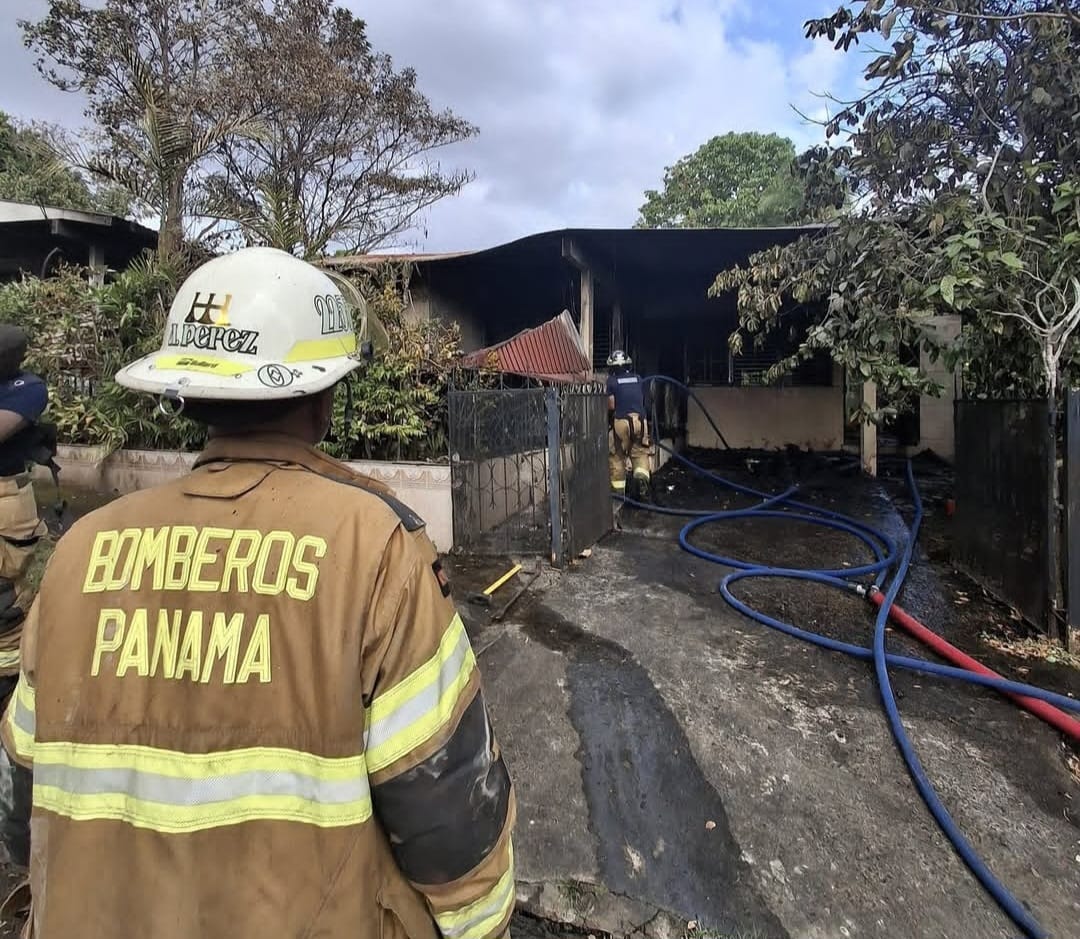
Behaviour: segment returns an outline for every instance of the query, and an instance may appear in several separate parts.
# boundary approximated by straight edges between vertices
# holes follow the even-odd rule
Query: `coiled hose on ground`
[[[976,672],[918,658],[891,654],[886,649],[886,626],[910,566],[923,516],[922,501],[909,460],[906,472],[915,512],[902,544],[869,525],[841,513],[794,500],[797,485],[779,494],[769,494],[721,477],[679,453],[657,442],[671,457],[703,477],[736,492],[762,501],[748,508],[717,512],[665,508],[617,496],[621,501],[644,511],[692,519],[679,532],[680,547],[701,559],[732,569],[720,580],[719,591],[732,607],[755,621],[801,641],[873,663],[884,711],[899,751],[925,804],[965,864],[1008,916],[1030,939],[1042,939],[1048,934],[1018,900],[1000,883],[963,835],[934,790],[902,724],[889,677],[889,667],[899,667],[990,688],[1018,699],[1041,701],[1067,711],[1080,712],[1080,701],[1026,684],[1006,680],[986,670]],[[861,566],[844,568],[798,569],[756,564],[707,551],[691,543],[692,534],[702,527],[731,520],[746,519],[779,519],[826,527],[852,535],[869,549],[874,560]],[[751,578],[779,578],[817,583],[872,598],[878,605],[872,647],[858,646],[800,628],[760,612],[731,593],[734,583]],[[726,448],[728,444],[706,407],[688,386],[672,377],[656,375],[645,379],[646,383],[666,383],[680,390],[696,403]],[[1061,714],[1061,723],[1070,721]]]

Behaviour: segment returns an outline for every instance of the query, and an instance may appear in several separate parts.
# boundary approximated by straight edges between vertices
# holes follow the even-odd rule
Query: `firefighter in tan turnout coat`
[[[39,939],[354,937],[361,939],[489,939],[506,934],[515,896],[511,834],[515,814],[513,789],[485,710],[476,660],[422,521],[388,492],[312,448],[329,428],[334,387],[370,353],[370,324],[323,272],[282,252],[257,247],[213,260],[190,275],[171,308],[161,351],[124,369],[116,378],[209,425],[211,441],[190,476],[119,500],[82,519],[59,542],[25,626],[21,677],[3,723],[0,781],[4,842],[16,861],[28,862],[32,895],[28,932]]]

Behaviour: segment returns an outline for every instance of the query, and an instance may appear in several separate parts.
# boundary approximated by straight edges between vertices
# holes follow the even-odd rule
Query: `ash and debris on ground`
[[[686,520],[624,508],[618,530],[553,585],[531,592],[509,617],[508,638],[490,648],[482,661],[497,726],[521,792],[521,875],[528,884],[567,880],[604,885],[611,901],[576,913],[555,893],[529,892],[529,908],[577,926],[630,935],[652,914],[663,910],[718,935],[829,937],[851,935],[976,937],[1009,935],[1009,926],[940,835],[910,783],[882,716],[870,666],[796,642],[737,615],[716,592],[725,570],[680,552],[676,536]],[[1054,731],[987,691],[897,670],[891,675],[903,716],[928,772],[960,825],[1006,883],[1038,913],[1053,935],[1070,936],[1080,918],[1080,788],[1067,763],[1071,753]],[[820,454],[689,453],[717,474],[773,495],[798,484],[797,499],[853,516],[899,539],[911,514],[884,483],[864,477],[853,459]],[[901,602],[947,638],[1007,674],[1068,693],[1076,687],[1073,669],[1004,657],[981,638],[1004,612],[941,562],[941,552],[919,552]],[[794,567],[857,566],[872,557],[851,535],[781,518],[729,521],[695,531],[693,544],[743,560]],[[761,611],[863,646],[871,642],[873,610],[856,596],[794,581],[750,580],[737,584],[737,595]],[[727,491],[672,463],[656,479],[659,502],[672,508],[724,510],[752,506],[760,499]],[[927,532],[948,535],[945,501],[927,487]],[[888,631],[890,651],[927,656],[906,634]]]

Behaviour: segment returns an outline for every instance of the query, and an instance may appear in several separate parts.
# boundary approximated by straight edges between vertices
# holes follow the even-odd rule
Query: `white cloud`
[[[804,125],[791,105],[816,115],[822,104],[812,93],[833,87],[845,63],[828,45],[800,42],[802,15],[789,13],[785,41],[740,40],[739,24],[755,15],[751,4],[730,0],[593,0],[586,4],[564,0],[523,3],[518,0],[443,0],[438,6],[419,0],[399,0],[376,7],[355,3],[356,12],[366,18],[373,43],[418,71],[421,88],[438,104],[452,107],[480,127],[480,137],[444,151],[442,159],[475,169],[479,180],[460,198],[436,206],[428,217],[426,247],[434,250],[486,246],[540,229],[579,225],[619,226],[632,224],[644,190],[659,184],[664,167],[717,133],[746,130],[780,131],[804,146],[821,139],[819,128]]]
[[[471,168],[478,177],[462,194],[433,208],[413,240],[428,251],[488,246],[539,230],[569,226],[622,226],[632,224],[645,189],[659,185],[664,167],[718,133],[746,130],[779,131],[803,147],[822,139],[818,128],[804,125],[791,105],[817,117],[823,103],[811,93],[831,89],[849,73],[852,62],[825,45],[802,40],[802,20],[821,13],[819,0],[516,0],[340,0],[365,19],[375,48],[392,53],[398,66],[416,68],[421,89],[439,106],[448,106],[479,126],[480,136],[437,155],[444,164]],[[0,33],[0,108],[19,115],[79,124],[79,99],[52,90],[39,78],[11,20],[42,15],[44,0],[6,0],[10,21]]]

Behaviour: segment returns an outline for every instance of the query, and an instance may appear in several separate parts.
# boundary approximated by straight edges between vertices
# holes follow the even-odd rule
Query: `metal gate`
[[[608,462],[607,394],[590,389],[578,390],[563,390],[559,397],[561,446],[560,451],[560,479],[563,522],[561,535],[565,540],[564,551],[567,557],[575,557],[612,529],[613,519]]]
[[[448,395],[454,539],[455,550],[475,554],[522,555],[550,555],[553,563],[563,564],[603,536],[613,526],[607,474],[606,399],[602,391],[591,387],[570,389],[542,388],[483,390],[452,390]]]

